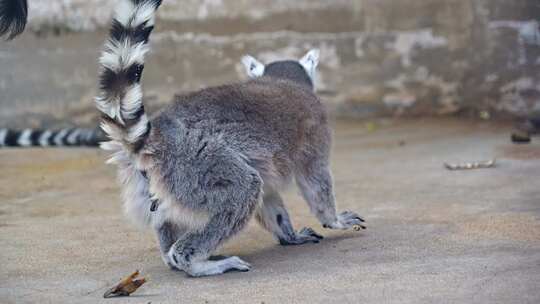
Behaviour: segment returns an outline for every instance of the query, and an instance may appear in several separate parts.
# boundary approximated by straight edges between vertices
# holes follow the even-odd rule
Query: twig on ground
[[[449,170],[465,170],[474,169],[487,168],[491,168],[495,166],[496,161],[497,160],[494,159],[487,161],[474,162],[460,163],[458,164],[444,163],[444,166]]]

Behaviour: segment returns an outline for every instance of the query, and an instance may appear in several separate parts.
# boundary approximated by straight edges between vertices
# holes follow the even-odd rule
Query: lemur
[[[331,134],[324,106],[314,93],[308,72],[315,69],[316,60],[307,69],[297,62],[289,62],[283,72],[276,72],[268,65],[261,76],[246,82],[208,88],[181,96],[150,119],[145,112],[142,100],[141,78],[150,35],[154,27],[155,13],[162,0],[121,0],[116,10],[111,29],[100,60],[100,92],[96,98],[97,109],[102,113],[102,128],[111,140],[102,144],[102,148],[114,152],[108,162],[117,164],[122,188],[125,209],[129,217],[140,223],[152,226],[158,237],[162,258],[166,264],[191,276],[217,275],[231,270],[248,271],[251,265],[235,256],[216,259],[210,257],[224,242],[244,228],[253,216],[283,244],[299,244],[319,241],[322,237],[308,227],[295,232],[279,192],[294,178],[311,210],[325,228],[347,229],[365,222],[356,213],[348,211],[337,213],[329,161]]]

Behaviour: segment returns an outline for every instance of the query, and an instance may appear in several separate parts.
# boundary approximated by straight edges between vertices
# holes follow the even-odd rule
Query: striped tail
[[[0,130],[0,147],[49,147],[53,146],[64,147],[64,146],[75,147],[85,146],[94,147],[98,146],[100,142],[106,139],[103,133],[98,129],[73,128],[56,130],[38,129],[32,129],[16,130],[4,128]]]
[[[27,22],[27,0],[0,0],[0,37],[7,35],[8,40],[12,39],[19,34],[23,32]]]
[[[97,109],[102,112],[102,128],[111,140],[102,144],[103,148],[109,150],[122,150],[136,154],[141,150],[150,131],[150,123],[144,109],[142,101],[142,92],[140,81],[144,65],[144,58],[149,49],[148,42],[149,36],[153,29],[155,13],[162,0],[120,0],[113,20],[109,38],[104,47],[100,61],[102,69],[100,73],[100,93],[96,98]]]

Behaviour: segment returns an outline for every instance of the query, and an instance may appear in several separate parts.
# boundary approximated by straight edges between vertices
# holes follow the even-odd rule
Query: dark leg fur
[[[177,239],[178,240],[181,236],[183,231],[176,225],[169,222],[164,222],[157,230],[158,240],[159,242],[161,254],[163,260],[169,267],[174,268],[173,264],[169,261],[169,257],[167,255],[171,247]]]
[[[310,228],[302,228],[299,232],[295,232],[288,213],[278,192],[267,190],[264,196],[262,205],[257,212],[256,218],[261,225],[270,232],[271,232],[281,245],[299,245],[309,242],[318,243],[323,237]]]

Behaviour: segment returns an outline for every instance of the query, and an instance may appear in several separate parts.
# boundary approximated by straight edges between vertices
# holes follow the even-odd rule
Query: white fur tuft
[[[100,144],[100,148],[104,150],[113,151],[117,151],[122,150],[122,145],[119,143],[115,141],[108,141],[106,142],[101,142]]]
[[[121,42],[109,41],[105,44],[105,48],[100,59],[100,63],[101,65],[114,71],[118,71],[133,64],[144,64],[144,57],[149,50],[148,45],[142,42],[132,45],[128,39]]]
[[[155,21],[154,18],[156,8],[152,2],[146,2],[138,7],[132,22],[131,25],[133,27],[139,26],[141,24],[146,21],[147,22],[146,26],[153,26]]]
[[[244,55],[241,60],[246,70],[247,75],[251,78],[254,78],[262,76],[264,74],[265,66],[260,62],[253,57],[249,55]]]
[[[126,139],[128,142],[133,143],[137,142],[140,138],[142,136],[147,132],[148,126],[148,122],[149,122],[146,114],[143,114],[140,118],[137,123],[130,128],[128,133]]]
[[[299,62],[304,68],[309,76],[312,80],[313,81],[315,80],[316,68],[319,62],[319,57],[320,51],[317,49],[313,49],[307,52],[299,61]]]
[[[99,96],[95,98],[96,106],[100,112],[104,113],[105,114],[109,117],[118,121],[119,123],[124,124],[124,123],[120,114],[120,103],[118,99],[119,98],[107,98],[103,96]]]
[[[115,14],[115,19],[121,23],[124,27],[128,27],[133,17],[133,13],[135,12],[136,8],[135,4],[131,1],[119,1],[117,7],[116,5]]]
[[[143,93],[140,84],[135,84],[132,86],[127,88],[124,96],[122,100],[122,104],[121,109],[123,118],[128,119],[133,118],[134,114],[139,110],[142,102]]]
[[[124,130],[115,125],[111,123],[106,122],[102,121],[101,126],[102,130],[113,140],[120,142],[122,142],[125,134]]]
[[[129,218],[136,224],[140,226],[146,226],[151,224],[152,220],[152,214],[150,210],[150,199],[149,186],[148,182],[141,173],[139,169],[135,167],[135,162],[131,155],[126,150],[119,150],[109,159],[108,163],[113,163],[118,165],[118,177],[121,184],[123,185],[122,190],[122,195],[124,203],[124,209],[127,216]]]

